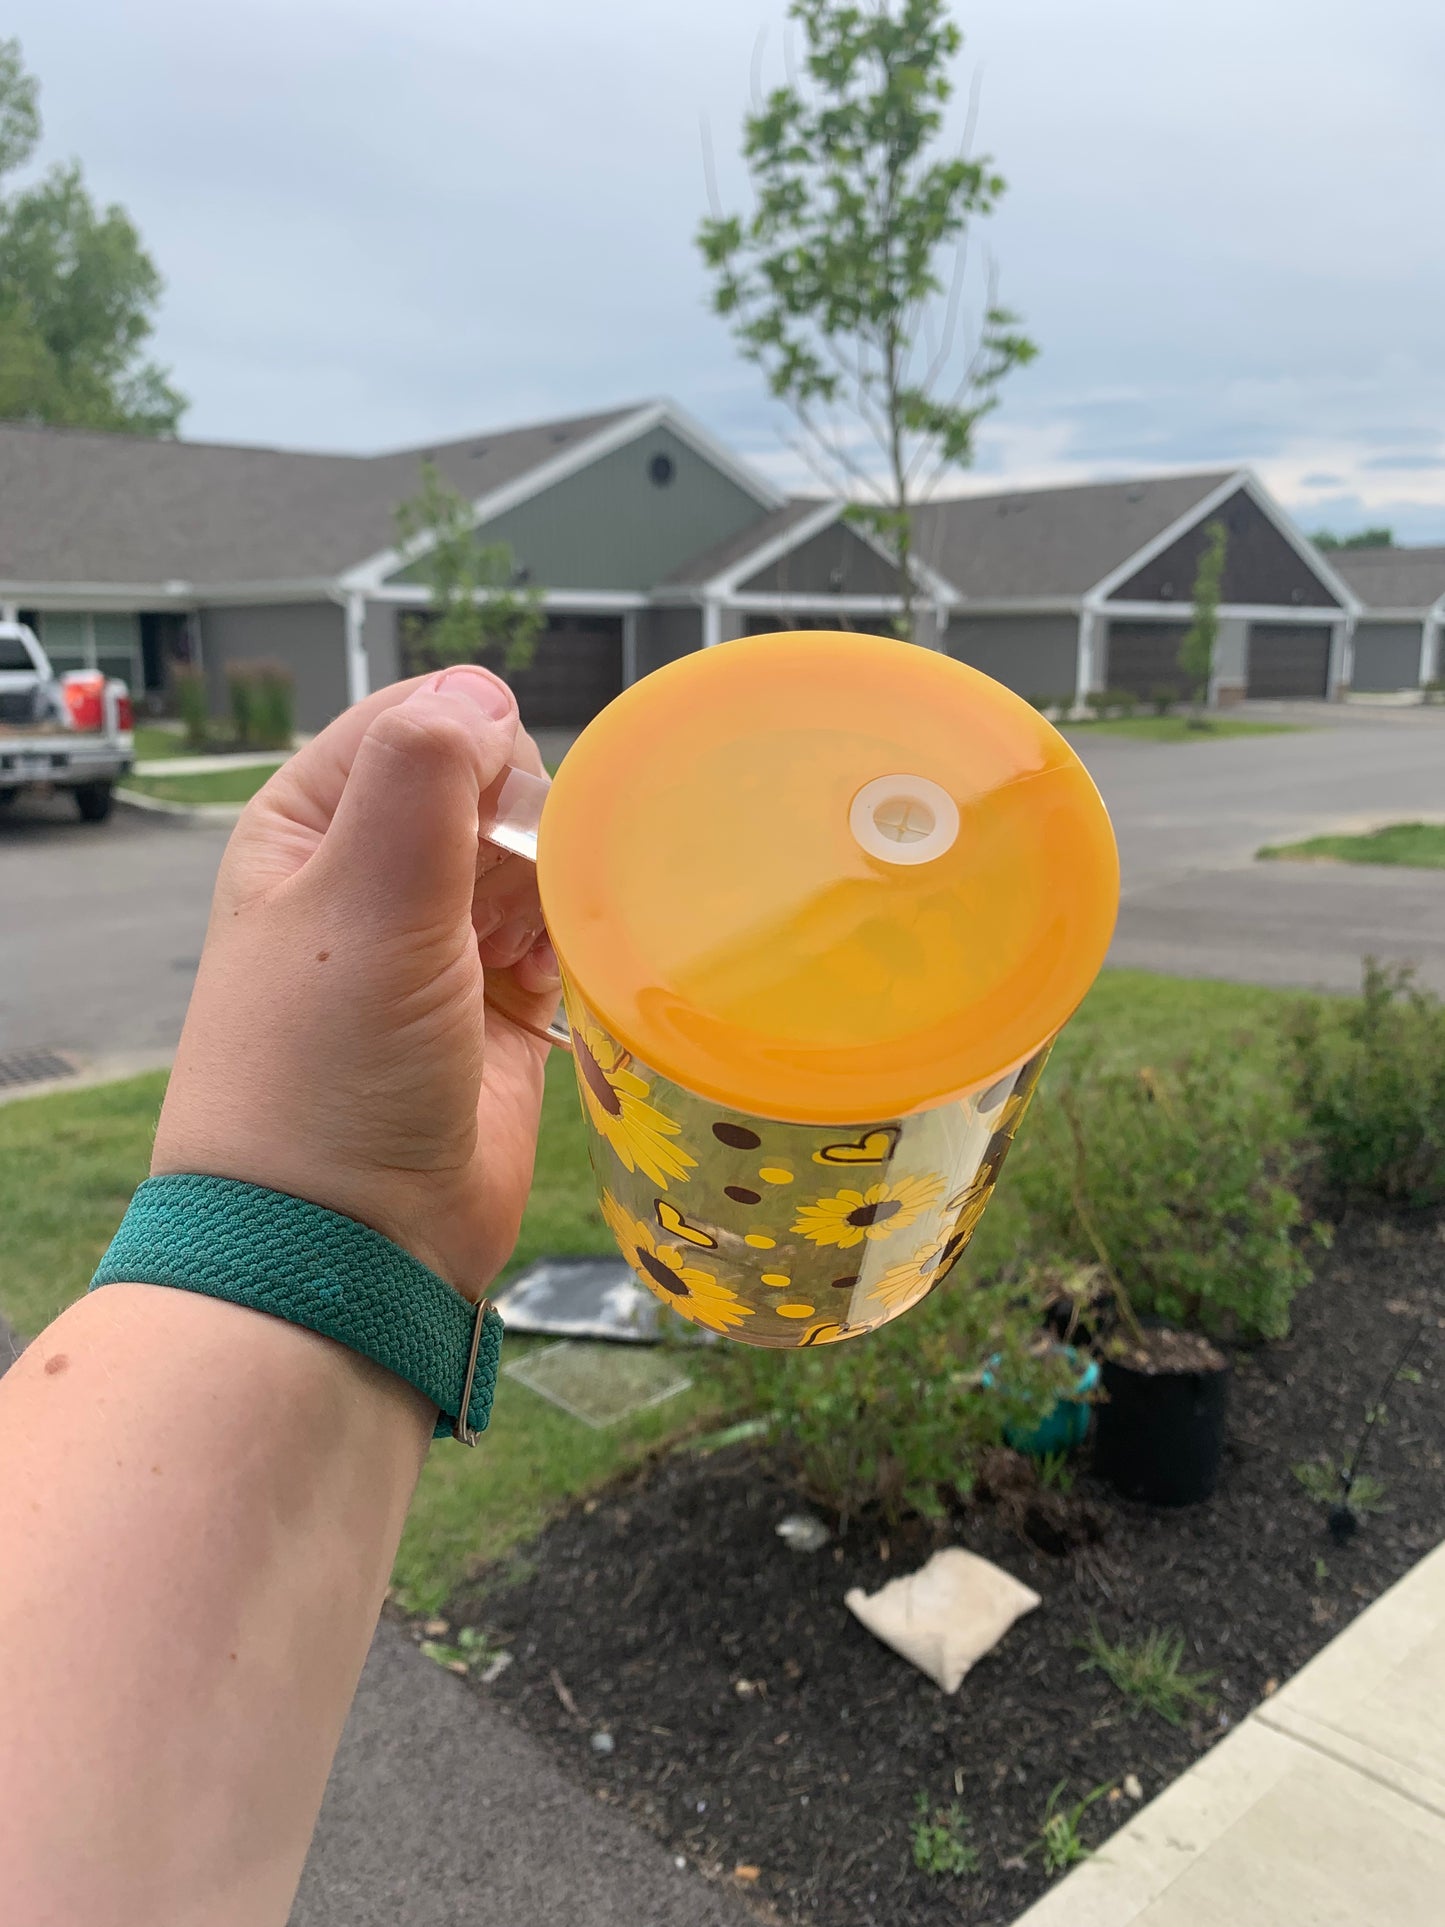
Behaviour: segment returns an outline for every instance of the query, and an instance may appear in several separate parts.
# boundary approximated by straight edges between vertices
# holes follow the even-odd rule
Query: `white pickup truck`
[[[83,821],[100,822],[110,814],[115,781],[130,771],[133,760],[133,715],[126,684],[97,671],[75,670],[57,678],[39,642],[27,625],[0,621],[0,805],[11,803],[22,790],[69,790]]]

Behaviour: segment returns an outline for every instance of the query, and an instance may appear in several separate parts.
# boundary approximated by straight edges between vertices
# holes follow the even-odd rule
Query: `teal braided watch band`
[[[452,1435],[471,1445],[488,1424],[496,1383],[503,1330],[501,1318],[484,1300],[475,1306],[402,1248],[361,1223],[301,1199],[242,1182],[197,1174],[151,1178],[140,1185],[91,1282],[91,1290],[117,1281],[179,1287],[277,1316],[347,1346],[406,1380],[440,1408],[434,1437]]]

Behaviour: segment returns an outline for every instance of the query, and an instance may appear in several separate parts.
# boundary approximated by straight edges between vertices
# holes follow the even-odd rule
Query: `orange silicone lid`
[[[592,722],[564,760],[542,814],[539,877],[544,913],[570,988],[644,1065],[720,1104],[759,1116],[804,1123],[861,1123],[916,1112],[978,1089],[1014,1068],[1062,1027],[1096,976],[1111,937],[1119,892],[1113,832],[1095,786],[1067,742],[1027,704],[995,681],[947,657],[899,641],[833,632],[795,632],[732,642],[677,660],[631,687]],[[859,843],[855,800],[880,778],[922,779],[957,804],[957,834],[926,862],[887,861]]]

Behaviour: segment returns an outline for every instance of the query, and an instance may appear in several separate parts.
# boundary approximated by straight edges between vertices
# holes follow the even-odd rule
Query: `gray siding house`
[[[102,665],[160,707],[177,662],[202,666],[215,709],[224,707],[226,665],[247,657],[281,660],[294,674],[299,724],[314,729],[369,690],[410,671],[407,612],[423,613],[429,598],[419,555],[396,546],[395,508],[416,491],[423,458],[473,504],[479,542],[509,544],[518,579],[539,587],[548,621],[530,667],[512,676],[524,717],[533,724],[581,724],[636,677],[681,653],[757,629],[785,626],[801,611],[821,626],[886,627],[899,606],[897,571],[887,555],[845,522],[842,502],[792,501],[670,404],[661,402],[372,457],[318,455],[0,424],[0,612],[33,624],[59,668]],[[919,572],[919,595],[946,598],[945,587]]]
[[[1359,607],[1353,593],[1252,474],[1242,469],[937,500],[919,510],[917,543],[920,559],[955,590],[942,642],[949,652],[1033,697],[1082,701],[1089,691],[1116,688],[1147,697],[1157,689],[1182,686],[1176,657],[1191,618],[1194,579],[1210,523],[1221,521],[1228,534],[1212,700],[1225,703],[1249,697],[1327,698],[1347,684],[1349,635]]]
[[[370,457],[313,454],[0,424],[0,615],[30,620],[61,669],[93,663],[124,677],[152,707],[164,707],[176,664],[201,665],[215,710],[224,708],[226,667],[242,659],[279,659],[293,672],[300,726],[314,729],[370,689],[425,665],[425,559],[397,543],[395,510],[416,491],[424,458],[471,504],[479,542],[509,545],[517,579],[538,589],[548,619],[531,665],[511,676],[525,720],[536,725],[578,726],[636,678],[683,654],[745,634],[808,626],[892,632],[902,603],[898,563],[833,501],[785,496],[670,403],[657,402]],[[1353,679],[1393,676],[1438,633],[1445,567],[1382,591],[1364,584],[1365,553],[1323,558],[1247,470],[940,499],[918,510],[913,575],[917,640],[973,664],[1027,696],[1071,701],[1108,686],[1144,693],[1178,682],[1177,655],[1208,524],[1221,519],[1229,536],[1213,697],[1336,695]]]
[[[1354,629],[1350,686],[1360,692],[1394,692],[1421,687],[1445,675],[1440,636],[1445,625],[1445,547],[1345,549],[1332,552],[1330,560],[1361,602],[1361,613]]]

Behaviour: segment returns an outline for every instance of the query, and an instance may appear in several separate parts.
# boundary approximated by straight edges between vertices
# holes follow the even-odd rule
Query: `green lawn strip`
[[[429,1455],[394,1571],[400,1603],[413,1610],[433,1610],[476,1568],[532,1534],[551,1513],[687,1429],[733,1419],[719,1350],[686,1355],[693,1389],[606,1431],[592,1431],[511,1379],[502,1380],[493,1427],[475,1451],[444,1443]],[[22,1334],[33,1335],[86,1285],[134,1187],[145,1174],[165,1078],[153,1074],[121,1083],[0,1105],[0,1308]],[[1061,1063],[1088,1049],[1107,1062],[1165,1062],[1196,1043],[1247,1051],[1264,1077],[1274,1069],[1268,1027],[1293,993],[1111,970],[1103,975],[1057,1047]],[[542,1253],[583,1255],[614,1249],[595,1207],[584,1132],[570,1065],[556,1052],[549,1065],[535,1181],[509,1274]],[[969,1268],[983,1273],[1008,1260],[1021,1226],[1006,1175],[969,1252]],[[505,1355],[515,1359],[529,1342],[513,1336]],[[1014,1157],[1029,1155],[1026,1126]]]
[[[1116,735],[1151,741],[1192,743],[1236,737],[1297,733],[1304,725],[1208,717],[1197,727],[1186,716],[1092,718],[1060,724],[1066,734],[1078,731]]]
[[[163,1071],[119,1082],[0,1105],[0,1310],[23,1336],[33,1337],[68,1303],[82,1293],[113,1234],[131,1194],[148,1170],[155,1124],[167,1081]]]
[[[220,768],[191,775],[163,776],[130,775],[122,779],[121,790],[183,805],[245,803],[259,790],[274,772],[276,764],[237,768]]]
[[[1317,837],[1283,845],[1262,847],[1256,854],[1266,860],[1319,861],[1445,869],[1445,825],[1413,822],[1390,825],[1369,833]]]
[[[154,724],[136,723],[133,734],[135,759],[140,760],[151,760],[191,755],[197,753],[188,743],[183,732]]]

